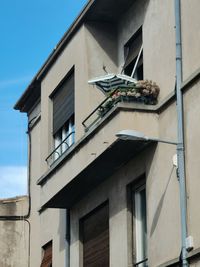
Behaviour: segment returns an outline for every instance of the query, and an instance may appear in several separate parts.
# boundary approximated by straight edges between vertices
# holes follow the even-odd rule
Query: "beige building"
[[[120,130],[131,129],[141,132],[150,137],[177,141],[177,120],[175,87],[176,81],[176,50],[174,4],[174,0],[90,0],[39,71],[17,103],[15,108],[28,114],[29,144],[29,160],[31,212],[29,219],[31,227],[30,234],[30,249],[29,266],[79,267],[178,266],[181,252],[181,232],[182,226],[180,216],[179,185],[175,159],[176,145],[166,144],[149,140],[121,140],[115,136]],[[200,266],[200,196],[199,192],[200,184],[199,174],[200,170],[199,157],[200,144],[199,139],[200,95],[199,91],[200,65],[199,49],[200,39],[199,0],[181,0],[182,66],[183,81],[181,86],[184,102],[184,117],[185,159],[187,203],[187,235],[189,240],[187,259],[190,266]],[[136,80],[124,80],[128,76],[120,76],[112,80],[112,88],[116,88],[113,84],[120,82],[124,83],[108,99],[97,87],[108,89],[109,83],[98,81],[106,78],[106,72],[131,76]],[[159,86],[160,92],[157,103],[155,93],[147,94],[153,89],[157,88],[153,82],[142,86],[137,80],[151,80]]]

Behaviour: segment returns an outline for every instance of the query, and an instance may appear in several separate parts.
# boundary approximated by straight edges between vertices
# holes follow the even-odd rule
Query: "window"
[[[146,192],[145,185],[140,183],[141,184],[136,186],[131,184],[130,189],[130,194],[129,203],[131,208],[132,220],[132,245],[133,243],[132,250],[133,262],[133,266],[143,267],[147,267],[147,227],[146,206]]]
[[[142,35],[142,30],[141,27],[127,43],[124,48],[125,63],[124,66],[124,73],[129,76],[131,76],[137,80],[143,80],[143,60]]]
[[[105,203],[93,211],[93,212],[81,219],[80,224],[80,231],[83,248],[83,267],[97,267],[101,266],[105,267],[109,267],[109,206],[107,201],[105,205]]]
[[[56,159],[61,155],[74,143],[75,139],[75,130],[74,119],[74,115],[72,115],[72,116],[63,126],[54,136],[54,147],[57,148],[54,156],[56,161]]]
[[[52,241],[50,242],[43,247],[43,257],[42,262],[40,267],[52,267]]]
[[[74,70],[71,70],[67,76],[59,85],[51,97],[53,102],[53,126],[54,148],[55,148],[54,155],[54,161],[58,158],[74,143],[75,139],[75,135],[74,112]]]

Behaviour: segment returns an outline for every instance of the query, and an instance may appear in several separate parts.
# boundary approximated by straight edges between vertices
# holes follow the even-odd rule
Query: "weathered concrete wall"
[[[139,1],[132,1],[134,2],[130,9],[128,9],[126,13],[119,17],[118,28],[118,71],[121,72],[122,68],[124,65],[125,58],[124,57],[124,47],[125,45],[129,40],[137,31],[143,24],[145,19],[145,15],[150,1],[148,0],[141,0]]]
[[[71,209],[71,250],[70,257],[72,266],[77,267],[82,266],[81,249],[81,245],[79,235],[79,220],[84,216],[106,200],[109,200],[109,204],[110,216],[109,220],[110,240],[110,266],[132,266],[132,256],[133,251],[131,245],[132,232],[131,227],[128,227],[129,223],[127,201],[127,185],[137,180],[142,174],[146,173],[147,195],[148,237],[149,249],[148,254],[150,258],[149,266],[158,266],[159,262],[176,257],[179,250],[179,216],[177,212],[179,206],[178,193],[178,185],[175,171],[173,171],[171,179],[170,174],[172,167],[172,163],[170,159],[164,167],[160,162],[159,153],[166,153],[166,158],[171,158],[174,152],[174,148],[166,149],[162,147],[153,147],[139,155],[124,166],[111,177],[89,194]],[[156,212],[163,197],[160,213]],[[159,171],[162,167],[162,177]],[[171,209],[172,201],[174,209]],[[169,178],[171,182],[167,185]],[[166,231],[169,234],[166,236]],[[160,152],[161,149],[165,151]],[[164,226],[165,231],[162,230]]]
[[[186,167],[187,189],[188,216],[188,227],[189,235],[192,235],[194,238],[194,244],[195,248],[200,248],[200,226],[199,228],[200,216],[199,210],[200,196],[199,191],[200,185],[200,181],[199,177],[200,171],[200,157],[199,153],[200,149],[200,144],[199,140],[200,132],[199,122],[200,110],[200,96],[199,92],[200,88],[200,82],[199,80],[194,83],[193,84],[191,89],[186,92],[184,100],[185,120],[185,126],[186,148]]]
[[[29,223],[25,220],[23,220],[23,216],[27,214],[28,210],[28,199],[25,195],[24,197],[18,197],[10,199],[4,199],[0,200],[0,216],[15,216],[20,215],[22,220],[12,220],[8,218],[7,220],[0,219],[0,267],[28,267],[29,254],[28,256],[29,250]]]
[[[89,112],[88,105],[84,107],[83,103],[88,103],[89,96],[88,87],[87,80],[88,82],[88,71],[85,46],[84,27],[82,27],[70,42],[67,47],[58,58],[50,70],[47,74],[41,85],[41,127],[42,131],[40,136],[42,146],[41,153],[41,173],[43,173],[49,168],[45,160],[54,148],[52,132],[52,102],[49,96],[60,82],[72,68],[75,65],[75,116],[76,134],[75,139],[78,140],[83,133],[83,128],[81,124],[85,117],[85,113]]]
[[[40,198],[38,197],[39,193],[39,189],[36,184],[36,181],[40,175],[41,171],[40,169],[41,155],[41,146],[40,135],[41,131],[40,124],[41,121],[39,120],[36,125],[34,125],[29,134],[30,134],[29,142],[31,142],[31,148],[29,152],[30,154],[31,159],[30,164],[30,179],[31,183],[30,187],[31,199],[31,212],[30,216],[31,230],[31,234],[30,238],[31,242],[30,253],[30,267],[34,266],[32,267],[40,266],[42,257],[41,234],[42,231],[40,223],[40,218],[38,212],[38,210],[40,206]],[[30,145],[29,143],[29,147],[30,149]]]
[[[181,21],[182,25],[182,40],[183,46],[182,44],[183,50],[183,80],[185,80],[194,72],[200,67],[200,62],[199,51],[200,41],[199,20],[199,13],[200,3],[198,0],[194,0],[191,2],[186,0],[182,0],[181,3],[181,13],[182,17]]]
[[[116,72],[117,65],[117,38],[111,24],[94,24],[87,24],[81,28],[67,46],[60,56],[56,61],[42,82],[41,97],[41,127],[43,130],[41,136],[42,149],[41,152],[41,172],[44,173],[48,168],[48,167],[45,161],[46,157],[50,154],[53,149],[52,124],[52,102],[49,97],[59,83],[74,65],[75,69],[75,121],[76,129],[75,138],[77,142],[84,134],[84,128],[82,125],[83,120],[102,102],[105,97],[99,90],[88,84],[88,80],[97,76],[104,75],[103,66],[106,65],[109,72]],[[115,45],[114,49],[111,48]]]
[[[42,259],[43,254],[42,251],[42,247],[50,241],[52,240],[53,248],[53,266],[66,266],[66,253],[65,228],[66,214],[65,210],[60,210],[52,209],[43,211],[41,214],[38,212],[41,206],[40,192],[40,188],[37,184],[37,180],[40,178],[41,174],[40,163],[41,165],[41,151],[43,147],[41,143],[41,138],[42,133],[41,128],[41,119],[37,123],[33,125],[30,132],[31,150],[30,149],[31,157],[30,166],[31,188],[31,213],[30,217],[31,229],[31,234],[30,238],[31,242],[30,247],[30,267],[36,267],[40,266]]]
[[[173,1],[149,0],[136,1],[131,8],[120,18],[118,29],[118,40],[119,44],[118,48],[119,60],[119,71],[121,71],[124,61],[124,46],[139,28],[142,27],[143,35],[143,57],[144,79],[153,80],[160,86],[161,90],[159,98],[160,100],[167,96],[170,92],[174,90],[175,82],[175,45],[174,16]],[[164,68],[161,72],[161,70],[164,65]]]

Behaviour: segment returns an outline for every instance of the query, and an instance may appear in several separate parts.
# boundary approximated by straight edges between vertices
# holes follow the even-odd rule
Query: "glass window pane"
[[[135,210],[134,218],[135,220],[135,230],[136,258],[136,262],[139,262],[147,258],[147,234],[146,215],[146,191],[144,187],[141,187],[135,191],[134,194],[135,197],[133,198]],[[147,264],[143,263],[139,265],[141,267],[146,265]]]
[[[54,144],[55,148],[57,148],[54,154],[54,160],[58,159],[60,156],[62,152],[61,150],[61,146],[58,146],[61,144],[62,140],[62,134],[60,130],[55,136],[54,139]]]
[[[62,141],[66,140],[65,141],[64,143],[63,141],[62,148],[62,153],[64,153],[67,149],[69,146],[67,142],[69,140],[66,139],[68,135],[68,125],[64,125],[66,126],[63,126],[62,131]]]
[[[68,132],[69,136],[68,141],[68,145],[71,146],[74,142],[74,133],[73,133],[75,129],[74,122],[73,123],[73,119],[72,117],[69,121],[69,131]]]

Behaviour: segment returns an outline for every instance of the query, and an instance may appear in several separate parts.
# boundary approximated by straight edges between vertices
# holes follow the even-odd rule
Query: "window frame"
[[[137,265],[138,261],[137,260],[137,248],[136,235],[137,237],[136,228],[136,222],[135,217],[134,219],[136,213],[135,208],[135,193],[139,190],[143,188],[145,188],[145,194],[146,192],[146,180],[145,175],[142,175],[134,181],[127,185],[127,218],[128,226],[127,224],[128,232],[127,230],[128,236],[128,260],[132,266],[139,266],[137,267],[147,266],[147,263],[143,265],[141,264]],[[148,256],[148,240],[146,235],[146,260]],[[146,226],[147,224],[147,198],[146,200]]]
[[[54,155],[54,161],[56,160],[70,148],[75,142],[75,130],[74,115],[72,115],[72,117],[65,123],[61,129],[60,129],[53,135],[54,147],[55,154]]]
[[[143,230],[143,226],[140,224],[145,223],[146,233],[147,234],[147,230],[146,226],[147,222],[146,205],[146,188],[145,184],[142,185],[136,188],[132,189],[132,205],[134,213],[132,215],[134,223],[134,237],[133,235],[135,245],[134,250],[135,248],[135,259],[136,263],[140,262],[146,259],[147,257],[147,236],[146,237],[142,237],[141,234],[141,230]],[[141,199],[141,194],[140,194],[144,189],[145,191],[145,222],[138,222],[138,219],[140,219],[142,215],[141,209],[142,207]],[[138,266],[146,266],[146,264],[141,264]],[[145,251],[146,255],[140,255],[143,254],[143,251]],[[145,240],[142,240],[142,238],[145,238]],[[133,198],[134,196],[134,200]]]
[[[70,70],[69,70],[65,76],[59,83],[53,91],[49,96],[49,98],[51,102],[51,147],[49,153],[50,153],[46,160],[49,165],[51,165],[65,153],[75,142],[75,68],[74,64]],[[59,95],[59,91],[63,92],[62,91],[63,87],[65,83],[66,82],[72,78],[73,80],[73,112],[69,118],[63,123],[61,127],[54,132],[54,102],[53,102],[57,94]]]
[[[133,74],[133,78],[137,79],[138,80],[144,79],[144,75],[143,64],[144,63],[143,56],[143,36],[142,25],[133,35],[127,42],[124,46],[124,62],[123,71],[125,75],[131,76],[132,73],[135,68],[135,70]],[[135,49],[137,52],[134,57],[131,60],[127,58],[132,57],[132,56],[129,55],[129,51],[131,48],[131,46],[136,46]],[[138,71],[142,66],[142,72],[141,77],[138,78]],[[132,71],[131,72],[127,74],[127,69],[131,67],[132,69]],[[136,43],[140,41],[142,42],[139,44]],[[127,64],[127,61],[131,61],[129,62]],[[134,43],[135,41],[135,45]]]

